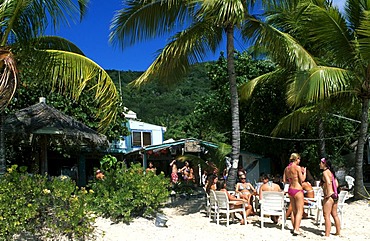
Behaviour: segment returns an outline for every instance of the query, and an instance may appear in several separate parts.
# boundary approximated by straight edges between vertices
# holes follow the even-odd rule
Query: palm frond
[[[42,51],[37,51],[38,57],[42,56],[48,60],[44,62],[44,65],[38,67],[39,73],[41,76],[42,72],[45,79],[49,79],[55,89],[62,92],[66,95],[70,95],[74,99],[78,99],[82,91],[88,88],[95,92],[95,99],[99,107],[99,111],[96,116],[100,119],[99,131],[105,132],[110,124],[116,118],[119,101],[119,95],[113,81],[107,73],[97,64],[91,60],[81,55],[71,52],[56,50],[46,50]]]
[[[293,111],[289,114],[280,119],[277,125],[273,130],[270,135],[277,136],[285,132],[286,133],[292,133],[300,131],[303,126],[308,124],[312,119],[314,117],[319,114],[322,110],[315,105],[311,106],[305,106]]]
[[[59,28],[59,24],[64,24],[69,25],[68,19],[74,20],[77,12],[81,18],[86,12],[86,7],[89,0],[59,0],[35,1],[26,1],[8,0],[0,2],[0,18],[1,20],[0,25],[2,29],[1,42],[2,47],[15,41],[20,42],[26,42],[30,39],[34,38],[45,31],[50,22],[55,29]]]
[[[58,50],[71,52],[79,54],[84,56],[84,54],[80,48],[78,47],[73,43],[66,39],[58,36],[41,36],[30,41],[30,45],[34,48],[42,50],[48,50],[46,49],[54,50]]]
[[[360,19],[362,15],[362,12],[364,8],[364,5],[358,0],[348,0],[346,1],[345,10],[344,8],[348,21],[349,27],[352,31],[356,29],[360,26]]]
[[[137,79],[130,84],[134,86],[139,86],[156,78],[163,83],[168,84],[174,83],[180,80],[184,75],[192,64],[202,61],[208,52],[215,52],[222,39],[222,28],[216,28],[207,21],[201,21],[203,22],[198,22],[185,30],[175,35],[170,43],[166,45],[164,49],[159,54],[155,60],[143,74]]]
[[[321,100],[340,93],[344,91],[348,88],[351,77],[351,73],[347,70],[334,67],[319,66],[306,71],[296,72],[295,76],[295,80],[291,82],[288,86],[287,97],[287,103],[292,106],[300,106],[308,104],[313,102],[317,102]]]
[[[268,24],[262,22],[256,19],[250,18],[243,27],[243,33],[248,37],[252,39],[256,51],[260,49],[264,53],[268,53],[271,59],[282,67],[288,69],[307,70],[317,66],[315,60],[307,50],[296,41],[293,37],[288,34],[281,31]]]
[[[370,60],[370,11],[363,11],[363,13],[359,26],[357,30],[358,36],[356,40],[358,45],[359,51],[361,53],[362,59],[367,60],[368,64],[369,64]]]
[[[126,3],[126,7],[115,14],[110,27],[111,32],[110,33],[109,39],[112,44],[118,46],[123,49],[127,46],[130,46],[136,43],[140,42],[170,33],[175,29],[186,23],[187,19],[191,18],[189,13],[193,11],[193,6],[186,1],[179,0],[163,1],[142,1],[130,0],[125,2]]]
[[[325,49],[329,53],[335,56],[336,63],[342,66],[346,65],[349,66],[355,61],[357,53],[352,42],[352,36],[346,24],[346,21],[337,8],[330,8],[326,9],[312,4],[305,12],[307,21],[301,21],[305,29],[309,29],[309,39],[313,49],[320,50]]]
[[[241,100],[248,100],[252,95],[257,85],[268,82],[275,79],[274,77],[281,74],[282,70],[281,69],[277,69],[277,70],[259,76],[251,80],[244,84],[240,87],[240,96]]]
[[[248,13],[248,8],[247,1],[235,1],[203,1],[199,14],[200,15],[210,16],[214,16],[215,22],[213,23],[224,28],[229,25],[234,26],[241,26],[242,22],[244,21],[245,17]]]
[[[0,49],[0,68],[1,66],[2,73],[0,77],[0,111],[4,109],[9,103],[13,97],[18,86],[18,72],[13,54],[10,51],[2,49],[1,51]]]

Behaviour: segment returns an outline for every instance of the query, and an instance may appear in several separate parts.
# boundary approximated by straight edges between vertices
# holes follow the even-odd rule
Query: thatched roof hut
[[[74,146],[107,147],[109,143],[106,136],[102,135],[80,122],[54,108],[47,105],[45,100],[42,96],[39,103],[20,110],[10,115],[5,119],[4,126],[4,131],[9,135],[13,134],[18,136],[21,135],[29,136],[30,135],[39,136],[41,153],[40,156],[40,171],[42,174],[49,171],[48,166],[47,150],[50,140],[58,139],[58,143],[63,146],[70,144]]]
[[[34,105],[20,110],[9,116],[5,119],[5,132],[10,133],[35,134],[58,135],[62,135],[67,137],[71,137],[80,144],[93,144],[99,146],[103,146],[108,144],[106,136],[100,134],[90,128],[82,123],[54,108],[49,106],[45,102],[45,98],[40,98],[40,102]]]

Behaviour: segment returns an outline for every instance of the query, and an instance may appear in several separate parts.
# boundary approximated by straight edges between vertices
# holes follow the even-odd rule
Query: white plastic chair
[[[234,220],[234,214],[237,212],[242,212],[244,221],[246,222],[246,215],[245,208],[245,204],[243,201],[240,208],[230,207],[230,204],[232,204],[232,202],[230,202],[226,193],[222,191],[215,191],[217,207],[216,211],[217,219],[217,224],[219,224],[220,214],[221,213],[225,213],[226,215],[226,226],[230,225],[229,224],[229,219],[231,215],[233,222]]]
[[[349,191],[350,190],[354,187],[354,183],[355,179],[351,176],[347,176],[349,175],[345,176],[345,180],[347,183]]]
[[[312,215],[312,210],[315,209],[319,208],[321,206],[322,198],[322,188],[320,187],[313,187],[314,194],[314,198],[306,198],[304,199],[308,201],[308,204],[306,205],[304,205],[304,209],[308,209],[309,210],[309,214]]]
[[[207,194],[209,197],[209,201],[210,205],[208,210],[209,212],[209,219],[212,219],[212,212],[214,215],[214,220],[215,222],[216,218],[218,207],[216,195],[214,190],[210,190],[210,194],[209,195]]]
[[[262,194],[262,200],[258,201],[260,202],[260,210],[261,224],[261,228],[263,228],[264,218],[265,215],[269,215],[280,216],[282,217],[282,230],[284,230],[284,228],[286,220],[285,213],[286,215],[286,208],[284,196],[284,192],[270,191],[263,191]]]
[[[209,217],[211,212],[210,196],[207,192],[205,192],[206,198],[206,207],[205,205],[206,212],[206,216]]]
[[[348,199],[347,197],[349,192],[347,191],[340,191],[340,193],[338,195],[338,214],[340,219],[341,227],[342,229],[344,226],[344,206],[348,204],[344,202]]]

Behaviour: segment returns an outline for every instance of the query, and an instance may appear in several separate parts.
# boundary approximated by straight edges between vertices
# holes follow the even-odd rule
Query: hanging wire
[[[319,138],[305,138],[307,139],[301,138],[288,138],[276,137],[272,136],[264,135],[259,134],[245,131],[240,131],[243,133],[259,137],[272,139],[276,140],[291,141],[313,141],[328,140],[332,140],[336,139],[347,138],[351,136],[350,134],[346,135],[339,136],[335,137]]]

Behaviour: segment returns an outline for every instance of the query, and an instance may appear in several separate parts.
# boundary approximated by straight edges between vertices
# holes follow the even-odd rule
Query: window
[[[152,144],[151,139],[151,132],[133,131],[132,134],[132,145],[135,146],[139,146],[143,147],[144,146],[150,145]]]

